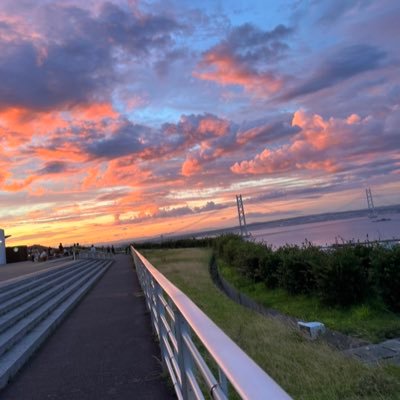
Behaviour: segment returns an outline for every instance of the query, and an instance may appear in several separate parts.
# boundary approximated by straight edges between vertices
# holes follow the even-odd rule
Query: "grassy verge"
[[[169,279],[188,295],[191,299],[271,376],[296,399],[324,400],[349,399],[386,399],[400,399],[400,390],[399,369],[394,367],[367,367],[356,361],[345,357],[321,342],[310,343],[278,321],[261,316],[234,303],[219,291],[212,282],[208,270],[208,263],[211,252],[206,249],[175,249],[171,250],[159,250],[143,251],[144,255]]]
[[[275,309],[285,314],[308,321],[319,321],[324,323],[328,327],[335,330],[374,342],[379,342],[387,338],[400,337],[400,316],[392,312],[388,311],[382,302],[372,301],[346,308],[330,307],[322,304],[316,296],[304,295],[290,295],[282,288],[272,289],[267,288],[263,282],[256,283],[240,274],[221,260],[218,260],[218,265],[221,275],[236,288],[266,307]]]

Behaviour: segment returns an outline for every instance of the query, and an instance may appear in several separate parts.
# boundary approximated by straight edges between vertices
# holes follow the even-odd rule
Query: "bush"
[[[246,241],[238,235],[228,234],[216,238],[213,243],[218,256],[244,276],[256,282],[263,281],[268,288],[282,287],[290,294],[307,294],[316,293],[322,301],[330,305],[350,306],[362,302],[368,296],[375,297],[379,294],[387,305],[393,310],[400,311],[400,246],[390,249],[369,245],[349,244],[324,251],[308,242],[304,243],[302,247],[289,245],[282,247],[275,251],[266,245]]]
[[[398,245],[391,249],[379,248],[374,251],[371,263],[377,278],[378,288],[383,300],[392,311],[400,312],[400,246]]]
[[[243,260],[245,267],[245,275],[251,279],[257,282],[262,280],[262,276],[261,269],[263,259],[266,252],[266,248],[263,245],[254,243],[249,243],[245,250],[246,254]]]
[[[347,306],[358,303],[365,299],[368,291],[368,270],[363,267],[361,260],[353,247],[349,245],[337,248],[328,253],[326,258],[326,262],[315,269],[315,274],[317,289],[321,300],[331,305]]]
[[[260,276],[261,280],[265,282],[266,286],[270,288],[274,288],[278,287],[279,281],[279,272],[281,264],[281,260],[280,255],[276,252],[272,251],[272,249],[266,246],[265,252],[260,262]]]
[[[297,246],[285,246],[276,251],[280,255],[281,261],[278,271],[278,277],[279,285],[288,291],[288,293],[293,294],[309,293],[313,291],[315,286],[315,281],[312,266],[310,260],[307,259],[305,249]]]

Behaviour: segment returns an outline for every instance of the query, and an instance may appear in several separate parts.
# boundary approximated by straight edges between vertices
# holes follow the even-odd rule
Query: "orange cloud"
[[[219,51],[214,51],[206,54],[198,70],[193,73],[195,77],[204,80],[214,81],[222,85],[236,85],[243,86],[248,92],[252,92],[260,97],[278,92],[283,86],[283,79],[276,77],[272,72],[257,72],[241,65],[230,55],[217,53]]]
[[[188,157],[185,161],[182,166],[182,170],[181,171],[182,175],[188,177],[193,175],[201,171],[202,168],[198,160],[194,158]]]
[[[361,120],[361,118],[356,114],[351,114],[346,120],[348,124],[355,124],[360,122]]]
[[[201,120],[199,124],[198,131],[203,134],[203,133],[207,133],[211,132],[215,134],[217,136],[222,136],[229,132],[230,124],[230,122],[226,120],[214,118],[210,118],[206,117],[202,119]]]
[[[0,111],[0,126],[7,141],[7,146],[14,147],[24,144],[36,135],[43,136],[56,129],[66,128],[69,123],[61,116],[59,112],[36,112],[26,109],[13,107]]]
[[[117,118],[120,114],[114,110],[112,104],[108,103],[95,103],[91,104],[80,105],[72,109],[72,115],[74,119],[81,120],[90,120],[88,121],[99,120],[105,118]]]
[[[19,191],[29,186],[36,178],[32,176],[31,176],[22,181],[15,181],[9,184],[3,184],[2,188],[3,190],[12,192]]]

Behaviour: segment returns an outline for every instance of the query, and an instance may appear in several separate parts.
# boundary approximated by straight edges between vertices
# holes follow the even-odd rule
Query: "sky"
[[[391,0],[278,0],[191,0],[108,0],[1,0],[0,9],[0,225],[11,237],[8,244],[101,244],[238,225],[235,195],[242,194],[248,223],[366,207],[365,187],[371,187],[376,205],[399,204],[400,152],[400,2]]]

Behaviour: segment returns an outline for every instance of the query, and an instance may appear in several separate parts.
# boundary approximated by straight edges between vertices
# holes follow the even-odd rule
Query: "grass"
[[[295,399],[314,400],[358,399],[373,400],[381,399],[390,400],[400,399],[400,391],[399,368],[389,366],[367,367],[356,361],[345,357],[322,342],[310,342],[302,338],[296,331],[292,330],[275,319],[263,317],[234,303],[218,290],[211,280],[208,269],[208,264],[211,253],[209,249],[174,249],[170,250],[159,250],[143,251],[144,255],[170,280],[184,292],[253,359]]]
[[[321,303],[318,298],[314,296],[298,295],[290,295],[283,289],[268,289],[263,282],[255,283],[249,279],[244,277],[231,267],[222,261],[218,259],[218,265],[221,275],[236,288],[266,307],[275,309],[285,314],[308,321],[318,321],[322,322],[329,328],[357,337],[365,339],[372,342],[378,342],[386,339],[400,336],[400,316],[387,310],[382,302],[376,300],[357,305],[347,308],[329,307]]]

